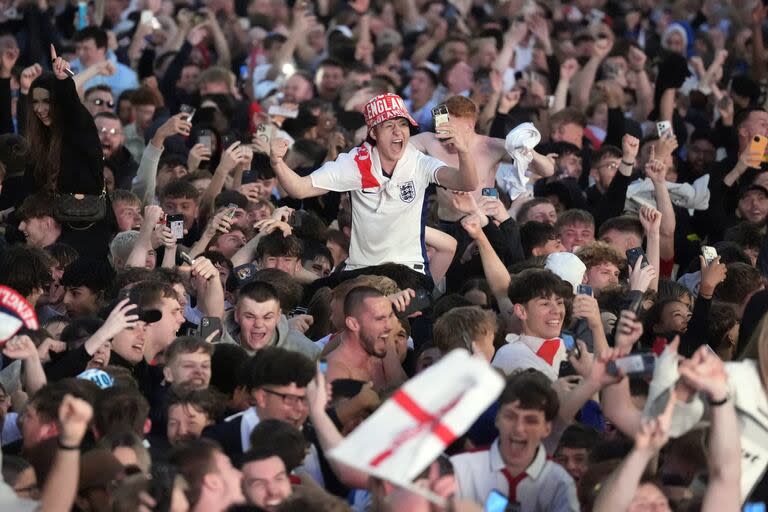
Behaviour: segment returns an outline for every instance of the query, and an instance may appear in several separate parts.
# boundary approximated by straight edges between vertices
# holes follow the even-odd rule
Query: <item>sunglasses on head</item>
[[[92,100],[93,104],[97,106],[101,106],[107,104],[105,105],[109,108],[114,108],[115,104],[114,105],[114,101],[101,99],[97,98]]]

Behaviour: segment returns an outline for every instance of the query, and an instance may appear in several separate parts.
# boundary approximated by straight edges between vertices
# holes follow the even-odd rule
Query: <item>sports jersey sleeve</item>
[[[420,152],[419,152],[417,164],[420,174],[425,177],[428,183],[434,183],[439,185],[436,175],[438,169],[442,167],[447,167],[447,164],[438,159]]]
[[[352,152],[341,154],[335,161],[327,162],[318,169],[310,174],[311,181],[314,187],[337,192],[342,192],[361,189],[362,185],[361,175],[354,158],[356,150]]]

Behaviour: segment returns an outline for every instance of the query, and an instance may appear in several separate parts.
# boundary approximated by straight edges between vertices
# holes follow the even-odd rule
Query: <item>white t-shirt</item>
[[[507,375],[518,369],[527,369],[532,368],[545,374],[550,380],[555,381],[558,377],[561,363],[568,357],[564,344],[559,338],[556,344],[545,348],[545,339],[529,336],[512,334],[508,334],[505,339],[507,343],[497,350],[492,361],[492,366],[501,370]]]
[[[349,254],[345,269],[352,270],[392,262],[406,265],[425,274],[428,265],[424,237],[426,222],[426,191],[429,185],[437,182],[436,173],[439,168],[446,167],[445,163],[421,152],[409,144],[390,177],[383,174],[377,148],[365,143],[347,153],[341,154],[334,162],[328,162],[310,175],[314,187],[334,191],[351,193],[352,216],[351,239]]]
[[[495,489],[509,498],[510,503],[519,503],[519,512],[561,512],[580,511],[574,480],[561,465],[547,459],[546,451],[541,444],[530,466],[520,475],[512,476],[506,468],[501,456],[498,438],[488,450],[462,454],[451,457],[457,484],[459,497],[473,500],[479,503],[484,503],[491,492]]]

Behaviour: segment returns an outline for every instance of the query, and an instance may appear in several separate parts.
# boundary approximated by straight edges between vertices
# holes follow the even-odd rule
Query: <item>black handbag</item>
[[[106,189],[103,189],[101,195],[61,193],[56,195],[54,199],[54,216],[57,221],[68,224],[73,223],[81,224],[86,223],[92,224],[100,221],[105,218],[107,205],[106,198]]]

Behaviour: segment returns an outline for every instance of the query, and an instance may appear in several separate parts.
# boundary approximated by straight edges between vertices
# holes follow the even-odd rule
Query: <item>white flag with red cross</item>
[[[470,355],[466,350],[458,349],[451,352],[437,363],[407,382],[369,418],[359,426],[327,455],[344,464],[404,487],[412,489],[411,482],[421,473],[456,439],[465,433],[480,415],[497,399],[505,384],[504,379],[484,360]]]

